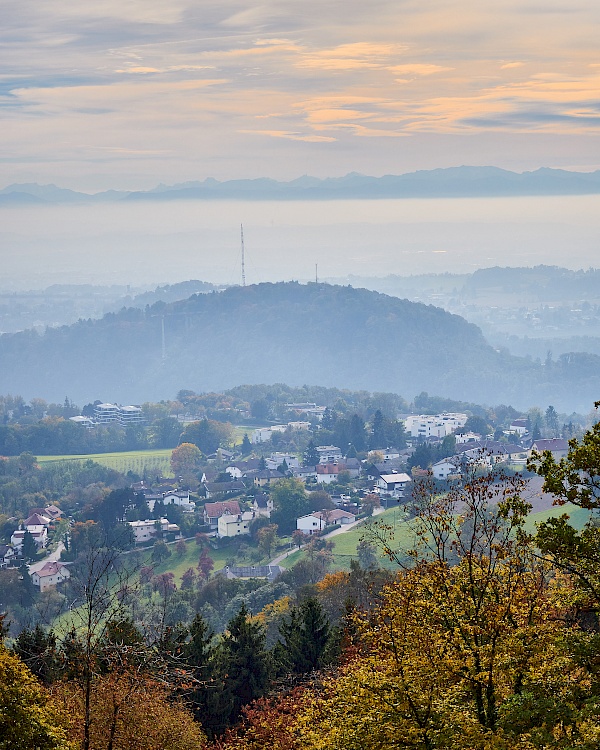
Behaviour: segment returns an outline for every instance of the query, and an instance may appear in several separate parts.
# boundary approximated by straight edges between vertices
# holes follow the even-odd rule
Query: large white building
[[[442,438],[453,433],[464,426],[467,420],[467,415],[462,413],[444,413],[435,415],[412,415],[407,418],[404,423],[405,430],[412,438],[424,438],[435,437]]]

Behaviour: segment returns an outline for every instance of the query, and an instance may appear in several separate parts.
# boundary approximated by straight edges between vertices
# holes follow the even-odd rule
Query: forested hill
[[[409,398],[422,391],[482,403],[510,403],[518,407],[551,403],[562,410],[587,410],[600,392],[599,358],[560,361],[549,368],[498,352],[488,345],[477,327],[440,309],[355,288],[320,284],[280,283],[231,288],[219,293],[202,294],[174,304],[157,303],[143,310],[131,309],[36,334],[30,331],[0,336],[0,392],[57,400],[66,396],[81,404],[97,398],[131,404],[172,397],[182,388],[200,391],[228,388],[242,383],[285,382],[291,385],[312,384],[375,391],[392,391]]]

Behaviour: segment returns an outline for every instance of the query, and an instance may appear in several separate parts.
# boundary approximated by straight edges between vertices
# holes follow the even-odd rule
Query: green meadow
[[[91,460],[109,468],[125,473],[132,471],[141,476],[144,472],[171,477],[170,461],[172,449],[153,449],[136,451],[77,455],[37,456],[38,463],[42,465],[55,462]]]

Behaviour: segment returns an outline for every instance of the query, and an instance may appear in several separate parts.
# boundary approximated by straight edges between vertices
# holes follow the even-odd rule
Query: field
[[[171,476],[170,460],[172,449],[156,449],[153,450],[76,455],[42,456],[38,457],[38,463],[42,465],[59,461],[81,461],[90,460],[123,473],[131,471],[141,476],[144,472],[155,475]]]

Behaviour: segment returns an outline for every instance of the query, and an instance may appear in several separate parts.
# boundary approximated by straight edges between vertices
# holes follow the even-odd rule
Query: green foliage
[[[271,496],[275,508],[271,515],[271,521],[276,524],[282,534],[291,533],[295,528],[297,518],[308,513],[308,502],[307,495],[302,482],[295,478],[287,478],[278,481],[273,484],[271,490]]]

